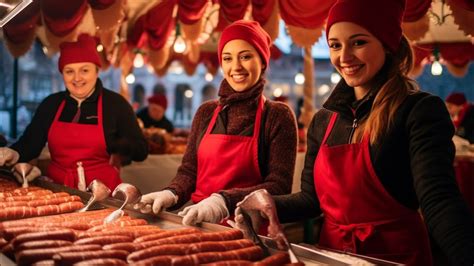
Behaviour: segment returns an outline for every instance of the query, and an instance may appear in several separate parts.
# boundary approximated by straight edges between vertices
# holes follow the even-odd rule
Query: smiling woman
[[[66,90],[48,96],[39,106],[32,120],[19,140],[9,148],[3,148],[20,155],[18,162],[27,162],[37,157],[47,142],[51,157],[51,162],[48,166],[46,175],[58,183],[83,190],[95,179],[99,179],[112,190],[121,182],[118,169],[122,164],[128,164],[132,161],[143,161],[147,155],[147,144],[141,132],[135,115],[131,106],[122,96],[103,87],[101,81],[98,77],[98,70],[101,65],[100,57],[97,52],[95,39],[87,34],[81,34],[77,41],[61,43],[60,47],[61,53],[58,62],[58,69],[62,74]]]
[[[205,102],[198,110],[194,118],[186,152],[176,175],[169,186],[163,191],[150,193],[142,197],[143,202],[149,205],[141,210],[159,212],[165,208],[179,208],[189,200],[196,204],[186,208],[179,214],[184,216],[183,224],[192,224],[204,221],[217,223],[223,221],[235,208],[235,204],[250,192],[264,187],[272,194],[290,193],[296,156],[297,134],[295,116],[287,105],[265,99],[262,94],[265,83],[264,73],[269,63],[271,39],[257,22],[240,20],[233,23],[223,30],[218,46],[218,56],[224,75],[219,91],[219,99]]]

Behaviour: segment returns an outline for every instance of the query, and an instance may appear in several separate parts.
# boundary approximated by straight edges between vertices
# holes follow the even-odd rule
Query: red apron
[[[373,257],[411,265],[432,265],[432,261],[428,235],[424,224],[418,212],[403,206],[390,196],[381,183],[374,170],[370,159],[369,142],[369,137],[365,135],[360,143],[340,145],[329,147],[326,142],[338,115],[333,113],[314,165],[314,179],[316,190],[325,219],[321,230],[319,244],[324,247]]]
[[[198,158],[197,180],[195,192],[191,196],[192,201],[196,203],[208,197],[213,193],[226,189],[235,188],[243,188],[257,185],[262,182],[262,178],[259,167],[258,158],[258,140],[260,129],[261,116],[264,102],[264,97],[262,96],[259,101],[259,105],[257,109],[255,122],[253,136],[226,135],[224,134],[210,134],[214,126],[218,115],[222,108],[220,104],[215,110],[213,116],[203,137],[197,152]]]
[[[48,176],[56,182],[70,187],[77,188],[78,182],[77,163],[82,161],[87,185],[94,179],[99,179],[112,190],[121,182],[119,171],[109,164],[110,155],[108,154],[105,140],[103,127],[102,102],[102,95],[100,95],[98,101],[98,124],[94,125],[64,122],[58,121],[65,104],[65,100],[61,103],[48,133],[48,145],[51,156],[51,162],[47,168]]]

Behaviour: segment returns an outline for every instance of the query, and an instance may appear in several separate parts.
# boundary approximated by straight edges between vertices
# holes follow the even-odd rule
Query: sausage
[[[90,232],[101,231],[108,228],[113,228],[130,226],[145,225],[149,223],[146,220],[142,219],[131,219],[133,220],[118,221],[110,223],[111,224],[95,226],[89,229],[88,231]]]
[[[207,266],[251,266],[255,265],[253,262],[245,260],[224,260],[226,261],[222,261],[206,264],[203,265]],[[275,264],[273,265],[277,265],[279,264]]]
[[[122,250],[95,250],[93,251],[89,251],[73,252],[75,251],[67,252],[61,252],[57,254],[53,255],[53,260],[55,261],[55,265],[70,265],[82,261],[91,259],[102,258],[109,258],[122,259],[124,262],[129,252]]]
[[[163,232],[163,230],[158,228],[158,227],[150,225],[140,225],[142,226],[137,226],[123,227],[114,229],[110,229],[102,231],[90,232],[82,232],[78,234],[77,238],[79,239],[97,236],[114,235],[125,235],[133,238],[134,239],[145,235],[149,235],[160,232]]]
[[[116,243],[112,244],[105,245],[101,248],[104,250],[124,250],[130,252],[128,253],[133,252],[139,249],[135,243]]]
[[[133,240],[134,239],[128,236],[118,235],[110,235],[108,236],[99,236],[81,239],[74,242],[75,245],[94,244],[104,245],[109,244],[117,243],[132,242]]]
[[[133,262],[156,256],[161,255],[186,255],[198,253],[202,252],[221,251],[225,251],[243,248],[246,247],[254,246],[254,244],[251,240],[245,239],[238,239],[240,240],[235,240],[215,242],[204,242],[194,243],[189,245],[175,244],[169,244],[165,245],[155,246],[134,252],[130,254],[127,258],[127,262]]]
[[[24,206],[28,206],[28,201],[12,201],[10,202],[0,202],[0,208],[15,207]]]
[[[9,241],[17,236],[21,234],[35,232],[47,231],[51,231],[60,228],[53,228],[55,227],[47,228],[36,228],[32,226],[26,227],[28,226],[24,226],[22,227],[17,227],[7,228],[2,231],[1,231],[0,235],[8,241]]]
[[[99,226],[104,225],[104,223],[103,219],[101,220],[95,220],[90,222],[91,227]],[[123,214],[125,215],[121,217],[116,220],[115,222],[130,220],[134,219],[133,218],[125,214]]]
[[[152,234],[137,238],[133,241],[137,243],[139,242],[143,242],[160,239],[168,237],[182,235],[192,234],[203,233],[197,229],[193,228],[186,228],[184,229],[167,230],[165,231],[159,232],[155,234]]]
[[[59,204],[60,209],[61,213],[70,212],[78,210],[84,207],[84,205],[82,202],[74,201],[72,202],[67,202]]]
[[[60,229],[60,230],[41,232],[35,232],[22,234],[18,236],[12,240],[13,247],[16,249],[17,247],[23,243],[30,241],[41,240],[61,240],[74,241],[75,239],[75,233],[73,230],[67,229]]]
[[[30,265],[36,262],[44,260],[48,260],[52,259],[53,255],[62,252],[67,252],[72,251],[77,252],[95,250],[100,250],[102,246],[98,245],[80,245],[76,246],[72,245],[70,246],[53,248],[41,249],[24,250],[18,253],[16,257],[16,261],[19,266],[24,265]]]
[[[50,199],[40,199],[27,202],[27,206],[34,207],[42,206],[47,205],[56,205],[62,203],[71,202],[75,201],[80,202],[81,200],[82,199],[78,196],[74,195],[72,196],[68,196]]]
[[[109,258],[101,258],[99,259],[95,259],[85,260],[81,262],[75,263],[72,265],[77,266],[88,266],[92,265],[97,266],[124,266],[129,265],[124,261],[119,259]]]
[[[19,206],[17,207],[9,207],[1,209],[0,210],[0,220],[5,219],[14,219],[30,217],[35,215],[37,210],[33,207],[23,206]]]
[[[43,261],[39,261],[31,265],[34,266],[54,266],[55,264],[54,260],[41,260]]]
[[[16,247],[15,252],[18,252],[27,249],[36,249],[43,248],[41,249],[48,248],[59,247],[72,245],[72,241],[62,240],[38,240],[34,241],[31,241],[25,242],[21,244]]]
[[[261,259],[263,256],[263,252],[260,247],[256,246],[249,247],[235,250],[220,252],[206,252],[182,256],[157,256],[153,257],[143,260],[137,261],[135,265],[194,265],[214,262],[224,260],[244,260],[255,261]]]
[[[174,236],[156,240],[143,242],[139,243],[141,248],[146,248],[159,245],[170,244],[175,244],[192,243],[210,241],[224,241],[229,240],[242,239],[243,235],[241,231],[237,229],[233,229],[225,231],[193,234]]]
[[[259,262],[255,263],[256,266],[260,266],[269,265],[269,266],[274,265],[284,265],[288,263],[291,263],[289,256],[289,254],[285,252],[278,252],[264,259]]]
[[[4,202],[13,201],[29,201],[39,199],[50,199],[64,197],[70,196],[68,193],[64,192],[57,192],[59,193],[55,193],[44,195],[24,195],[8,197],[4,198],[0,198],[0,201]]]
[[[46,190],[39,187],[37,187],[31,186],[33,187],[23,188],[18,188],[12,189],[14,190],[0,192],[0,198],[4,198],[14,196],[22,195],[26,195],[29,193],[36,191],[49,191],[49,194],[53,193],[49,190]]]

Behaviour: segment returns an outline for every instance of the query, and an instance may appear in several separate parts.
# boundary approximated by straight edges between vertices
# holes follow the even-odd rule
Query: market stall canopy
[[[111,65],[121,68],[124,74],[128,74],[133,68],[133,62],[136,56],[143,57],[146,63],[152,66],[156,74],[163,76],[172,60],[180,60],[188,74],[194,73],[197,64],[202,62],[211,73],[216,73],[218,66],[216,51],[216,43],[220,33],[225,26],[236,20],[244,18],[258,21],[274,40],[278,37],[280,17],[285,22],[288,32],[294,43],[302,47],[309,47],[319,39],[322,33],[328,12],[335,0],[158,0],[36,0],[3,27],[3,36],[12,55],[18,57],[26,53],[36,38],[40,41],[49,55],[56,53],[61,42],[75,40],[80,32],[85,32],[96,36],[100,44],[97,48],[103,56],[103,66],[107,67]],[[408,0],[403,27],[406,35],[413,41],[419,44],[416,55],[419,70],[422,65],[438,59],[459,75],[467,69],[467,64],[474,59],[474,2],[470,0]],[[174,45],[182,45],[177,49],[172,49]]]

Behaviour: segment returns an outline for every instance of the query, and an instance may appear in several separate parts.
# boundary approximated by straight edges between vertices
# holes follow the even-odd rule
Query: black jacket
[[[370,145],[371,158],[375,171],[381,182],[390,195],[403,205],[414,210],[420,208],[430,233],[450,258],[456,260],[455,265],[474,264],[474,222],[465,202],[463,201],[456,183],[453,165],[455,150],[452,141],[454,129],[444,103],[440,98],[423,92],[408,96],[398,109],[393,127],[376,145]],[[301,180],[301,193],[275,197],[279,217],[284,222],[318,216],[321,212],[318,199],[316,195],[313,177],[313,165],[332,112],[340,113],[327,142],[331,146],[349,143],[353,120],[365,118],[370,112],[374,97],[371,93],[359,101],[355,101],[354,90],[342,81],[335,89],[325,104],[323,109],[316,113],[308,129],[308,144]],[[353,114],[352,109],[357,110]]]
[[[130,104],[120,95],[112,91],[103,88],[101,80],[97,79],[94,92],[80,106],[82,112],[78,123],[85,124],[97,124],[97,103],[99,94],[102,93],[103,115],[103,123],[104,133],[108,154],[116,153],[120,154],[122,158],[122,164],[128,164],[131,160],[136,161],[142,161],[146,159],[148,153],[147,148],[147,143],[138,125],[136,117]],[[32,120],[18,141],[10,147],[20,153],[20,162],[27,162],[38,157],[47,141],[49,129],[53,121],[59,106],[64,99],[66,102],[64,108],[59,118],[61,122],[71,122],[77,110],[78,106],[77,101],[70,96],[68,91],[66,90],[51,95],[45,98],[38,107]]]

